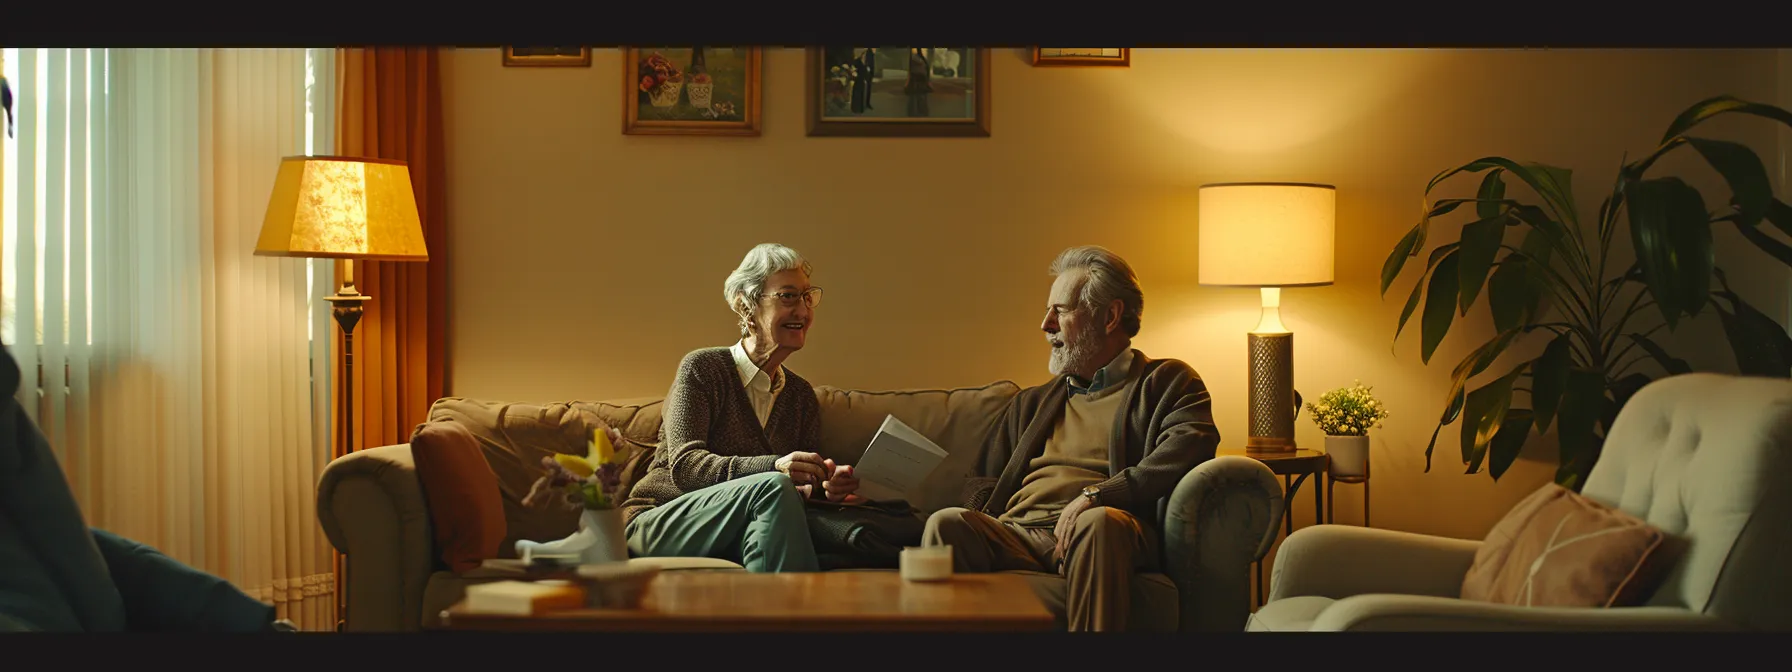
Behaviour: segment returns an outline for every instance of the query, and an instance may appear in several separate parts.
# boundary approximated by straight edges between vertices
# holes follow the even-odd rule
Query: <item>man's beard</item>
[[[1065,344],[1061,347],[1052,347],[1048,363],[1048,369],[1052,375],[1059,376],[1075,370],[1088,368],[1102,344],[1094,337],[1086,334],[1072,339],[1059,339]],[[1048,343],[1052,342],[1052,338],[1048,336]]]

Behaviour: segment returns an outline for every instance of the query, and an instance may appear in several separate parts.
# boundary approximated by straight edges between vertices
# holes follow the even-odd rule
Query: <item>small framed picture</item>
[[[1032,52],[1032,66],[1097,66],[1130,67],[1130,48],[1061,48],[1033,47]]]
[[[991,135],[989,49],[972,47],[896,47],[810,47],[807,54],[806,109],[809,136],[901,137],[987,137]]]
[[[761,47],[633,47],[625,49],[622,78],[623,133],[633,135],[692,135],[759,136],[761,131]]]
[[[592,62],[591,48],[587,47],[570,46],[550,47],[530,47],[508,46],[503,48],[503,65],[510,67],[589,67]]]

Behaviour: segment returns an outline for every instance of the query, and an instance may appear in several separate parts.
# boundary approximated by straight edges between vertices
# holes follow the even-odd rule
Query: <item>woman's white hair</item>
[[[788,270],[799,269],[806,275],[812,275],[812,266],[801,254],[786,246],[774,243],[766,243],[755,246],[747,253],[739,265],[726,279],[724,285],[724,297],[732,311],[737,315],[743,338],[747,335],[750,322],[762,300],[765,282],[771,275]]]
[[[1054,277],[1080,268],[1087,273],[1081,288],[1081,307],[1098,321],[1105,321],[1105,310],[1116,298],[1122,302],[1121,329],[1129,337],[1136,336],[1140,330],[1143,308],[1143,293],[1137,278],[1130,266],[1123,258],[1101,246],[1087,245],[1065,249],[1052,263],[1048,272]]]

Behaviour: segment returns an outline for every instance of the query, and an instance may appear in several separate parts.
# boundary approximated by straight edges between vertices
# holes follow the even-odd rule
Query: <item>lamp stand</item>
[[[332,304],[332,314],[343,333],[342,363],[343,401],[341,412],[343,430],[340,444],[333,449],[333,460],[353,451],[354,440],[353,421],[353,331],[363,315],[364,305],[371,297],[360,293],[354,285],[353,272],[354,260],[347,260],[344,266],[343,283],[336,294],[324,298]],[[338,631],[344,630],[346,622],[346,602],[344,590],[346,566],[342,552],[333,550],[335,586],[335,605]]]
[[[1261,287],[1263,311],[1259,325],[1248,336],[1248,383],[1249,391],[1247,453],[1289,453],[1297,449],[1294,437],[1294,422],[1300,410],[1301,399],[1293,386],[1293,335],[1279,320],[1279,287]]]

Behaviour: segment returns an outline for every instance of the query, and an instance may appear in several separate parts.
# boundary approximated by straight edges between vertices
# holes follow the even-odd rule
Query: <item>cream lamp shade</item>
[[[403,162],[379,159],[323,156],[298,156],[282,158],[254,254],[261,256],[317,257],[390,261],[423,261],[429,259],[408,168]]]
[[[1202,285],[1252,287],[1291,287],[1332,285],[1334,275],[1335,186],[1294,183],[1229,183],[1204,185],[1199,189],[1198,224],[1198,282]]]

